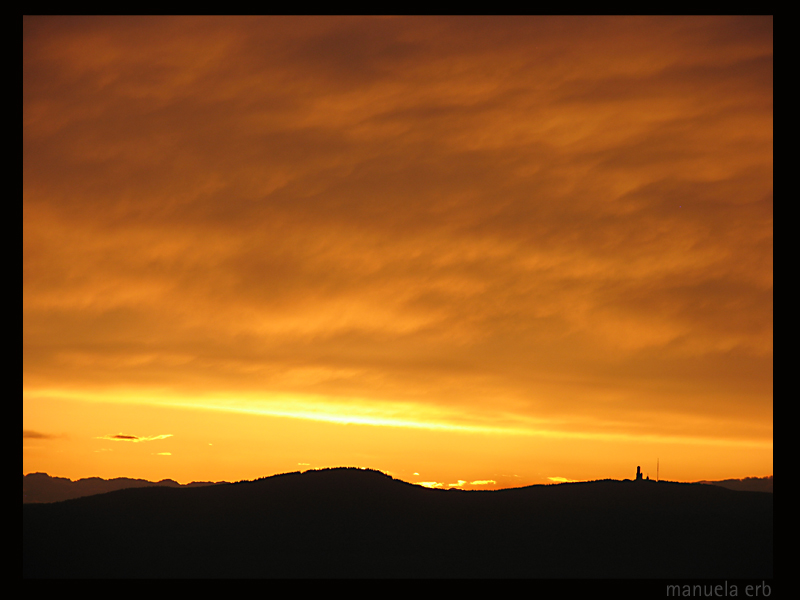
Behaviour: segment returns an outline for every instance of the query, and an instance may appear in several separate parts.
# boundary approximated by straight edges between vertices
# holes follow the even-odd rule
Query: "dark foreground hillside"
[[[714,486],[645,481],[602,481],[482,492],[430,490],[402,482],[377,472],[354,469],[334,469],[282,475],[251,482],[194,488],[153,487],[124,490],[52,504],[23,504],[23,576],[28,577],[392,577],[773,578],[773,495],[764,493],[737,492]]]

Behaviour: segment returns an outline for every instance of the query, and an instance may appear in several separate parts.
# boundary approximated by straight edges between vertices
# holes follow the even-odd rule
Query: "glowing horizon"
[[[389,410],[376,406],[364,399],[339,405],[324,397],[280,397],[276,400],[213,398],[205,398],[201,401],[189,398],[160,397],[156,394],[120,397],[86,392],[70,393],[63,390],[40,390],[24,394],[30,398],[65,398],[90,402],[116,402],[133,405],[151,405],[207,411],[218,411],[323,422],[336,424],[392,427],[508,435],[522,435],[590,439],[610,441],[616,440],[719,445],[746,447],[773,448],[773,439],[730,439],[709,437],[619,433],[604,433],[540,428],[548,424],[546,420],[539,420],[537,428],[526,427],[521,416],[514,414],[512,423],[505,426],[445,422],[447,417],[456,418],[439,410],[435,415],[407,404]],[[417,421],[395,415],[412,413],[422,412]]]

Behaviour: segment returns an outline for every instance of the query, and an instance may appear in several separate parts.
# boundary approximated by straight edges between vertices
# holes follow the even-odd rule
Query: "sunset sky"
[[[23,474],[39,471],[55,476],[233,481],[319,467],[364,466],[428,486],[489,489],[559,481],[634,477],[637,464],[652,477],[686,482],[773,474],[773,18],[764,17],[23,17]]]

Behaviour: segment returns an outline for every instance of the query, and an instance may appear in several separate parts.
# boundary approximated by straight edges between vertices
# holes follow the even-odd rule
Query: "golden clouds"
[[[181,397],[211,393],[243,400],[280,395],[316,398],[320,408],[357,398],[381,408],[418,406],[481,419],[555,418],[601,430],[606,422],[668,436],[681,427],[653,417],[665,412],[700,436],[772,439],[772,18],[764,18],[45,18],[23,21],[23,382],[25,390],[158,390]],[[724,430],[696,423],[714,414],[734,420]]]

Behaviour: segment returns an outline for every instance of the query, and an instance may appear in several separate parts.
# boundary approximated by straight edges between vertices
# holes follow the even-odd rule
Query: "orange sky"
[[[632,477],[638,464],[650,476],[682,481],[768,475],[773,473],[773,17],[461,17],[455,18],[23,17],[23,473],[43,471],[55,476],[229,481],[326,466],[369,466],[408,481],[482,489],[553,481]]]

